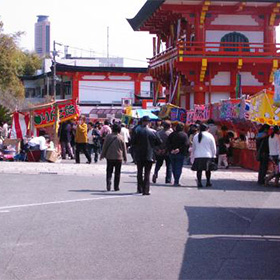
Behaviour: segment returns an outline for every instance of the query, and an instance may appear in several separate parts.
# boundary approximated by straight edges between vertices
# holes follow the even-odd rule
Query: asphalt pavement
[[[151,196],[143,196],[136,193],[136,167],[132,164],[123,165],[121,179],[120,192],[105,192],[105,161],[95,164],[73,164],[68,160],[68,164],[22,163],[12,163],[0,162],[0,280],[25,280],[42,279],[47,280],[126,279],[280,279],[280,213],[279,208],[280,194],[278,188],[257,186],[256,182],[257,173],[238,168],[217,171],[213,175],[213,188],[196,189],[195,174],[188,168],[184,168],[181,188],[164,184],[164,169],[162,169],[157,183],[151,185]]]

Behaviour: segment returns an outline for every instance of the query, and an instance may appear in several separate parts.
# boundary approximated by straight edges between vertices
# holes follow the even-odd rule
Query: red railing
[[[241,57],[239,58],[250,57],[275,58],[280,58],[280,44],[262,43],[231,42],[191,42],[179,41],[176,46],[168,49],[152,58],[150,61],[151,66],[160,64],[169,60],[179,57],[191,57],[196,56],[207,57],[211,56],[212,57]]]

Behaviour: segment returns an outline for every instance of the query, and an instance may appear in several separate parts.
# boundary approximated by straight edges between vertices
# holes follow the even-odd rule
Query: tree
[[[42,65],[42,60],[36,53],[24,52],[23,55],[22,60],[23,58],[23,65],[22,74],[30,76],[35,74],[36,70],[41,69]]]
[[[11,112],[9,111],[10,110],[0,104],[0,124],[6,122],[11,123]]]
[[[4,34],[3,29],[3,24],[4,23],[0,22],[0,103],[3,104],[4,103],[9,109],[14,110],[18,104],[24,100],[24,88],[22,83],[19,78],[19,76],[26,75],[33,75],[37,69],[41,68],[42,63],[39,57],[35,53],[24,52],[18,47],[18,42],[23,32],[18,32],[14,34]]]

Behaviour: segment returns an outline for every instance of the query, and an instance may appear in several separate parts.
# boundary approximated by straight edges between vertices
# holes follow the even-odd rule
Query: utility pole
[[[53,93],[52,91],[54,99],[56,99],[56,83],[57,79],[56,72],[56,57],[58,54],[58,52],[56,50],[56,45],[63,46],[63,44],[59,43],[58,43],[54,41],[53,44]]]
[[[109,57],[109,25],[107,28],[107,66],[109,67],[110,66]]]
[[[53,93],[52,91],[54,99],[56,99],[56,54],[57,56],[56,47],[56,43],[54,40],[53,45]]]

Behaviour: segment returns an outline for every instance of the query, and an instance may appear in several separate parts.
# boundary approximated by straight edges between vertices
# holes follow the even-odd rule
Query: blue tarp
[[[141,119],[144,116],[149,116],[151,120],[157,120],[158,118],[159,117],[152,113],[152,110],[148,109],[135,109],[137,110],[133,110],[132,115],[133,118]]]

